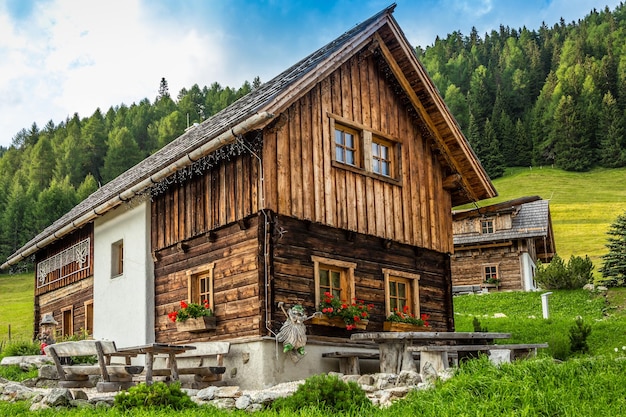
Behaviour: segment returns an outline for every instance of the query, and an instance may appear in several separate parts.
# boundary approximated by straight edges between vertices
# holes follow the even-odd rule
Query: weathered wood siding
[[[156,253],[157,260],[155,264],[155,330],[157,342],[170,342],[201,341],[260,335],[262,324],[261,319],[262,293],[263,287],[260,281],[259,262],[260,251],[258,235],[263,228],[259,226],[258,217],[253,217],[247,220],[248,228],[244,229],[235,224],[216,230],[210,239],[204,235],[186,241],[184,251],[172,246]],[[175,325],[167,317],[167,313],[179,309],[181,300],[188,300],[188,280],[186,271],[198,266],[214,263],[214,312],[217,317],[217,329],[209,332],[195,334],[178,332]]]
[[[282,116],[283,124],[264,132],[264,154],[266,202],[268,207],[277,213],[392,240],[445,253],[452,253],[451,197],[443,188],[443,170],[433,152],[431,144],[424,140],[419,122],[410,116],[408,110],[378,67],[374,57],[357,55],[319,83],[291,106]],[[368,128],[395,138],[401,145],[400,176],[396,182],[383,180],[356,170],[341,169],[333,165],[334,139],[329,114],[334,114]]]
[[[453,285],[479,285],[483,283],[483,274],[484,266],[489,265],[497,265],[498,269],[499,277],[501,281],[500,290],[519,290],[523,288],[521,268],[520,252],[517,241],[509,246],[467,250],[459,250],[452,256],[451,265]]]
[[[273,278],[271,287],[273,296],[273,327],[276,332],[285,319],[284,314],[275,306],[282,301],[288,306],[298,303],[302,304],[310,315],[316,310],[314,297],[315,289],[313,255],[356,263],[355,276],[355,297],[375,305],[367,330],[381,331],[385,315],[385,301],[383,268],[395,269],[420,275],[419,285],[420,311],[431,315],[430,324],[437,331],[453,330],[453,321],[449,259],[448,255],[429,250],[419,249],[403,244],[395,243],[385,249],[382,239],[362,234],[355,234],[349,238],[345,232],[319,224],[305,222],[285,216],[278,216],[276,227],[283,232],[280,237],[275,235],[273,249]],[[309,325],[308,334],[331,336],[347,336],[350,332],[325,326]]]
[[[258,160],[250,155],[242,155],[223,162],[215,168],[180,184],[174,184],[163,194],[154,198],[152,205],[152,248],[156,251],[231,223],[257,212],[259,208],[258,195]]]
[[[59,323],[56,328],[59,333],[62,328],[62,310],[72,307],[73,330],[74,334],[78,334],[86,328],[85,319],[85,302],[93,301],[93,276],[83,279],[37,296],[35,296],[35,322],[34,335],[38,334],[39,330],[39,324],[44,314],[52,313],[55,320]]]

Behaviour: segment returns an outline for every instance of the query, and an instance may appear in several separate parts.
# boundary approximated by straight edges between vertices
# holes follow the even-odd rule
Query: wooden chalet
[[[521,290],[530,291],[536,289],[534,279],[537,260],[545,263],[550,262],[555,252],[555,245],[548,201],[535,196],[521,198],[488,206],[453,213],[454,251],[451,262],[453,285],[460,291],[469,286],[503,290]]]
[[[413,313],[428,313],[434,330],[454,330],[450,254],[454,252],[451,207],[496,196],[495,189],[393,16],[394,4],[332,41],[219,113],[187,131],[177,139],[98,190],[11,256],[4,267],[34,255],[37,267],[35,296],[36,324],[44,313],[53,313],[65,335],[85,328],[94,338],[114,340],[119,347],[156,341],[182,343],[230,340],[227,381],[244,386],[263,386],[332,369],[333,362],[320,364],[320,353],[346,341],[351,333],[343,329],[307,323],[307,355],[296,364],[285,358],[273,339],[285,318],[277,303],[302,304],[309,315],[316,311],[322,292],[332,291],[346,300],[360,299],[375,306],[367,330],[380,330],[392,304],[408,304]],[[167,316],[182,300],[197,301],[208,299],[217,318],[217,329],[198,333],[180,332]]]

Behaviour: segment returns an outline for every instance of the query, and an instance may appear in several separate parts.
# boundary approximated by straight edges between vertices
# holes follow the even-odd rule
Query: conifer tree
[[[599,270],[602,274],[606,285],[615,286],[622,286],[626,285],[626,213],[617,217],[616,221],[610,225],[608,232],[607,245],[608,253],[602,256],[604,263]]]

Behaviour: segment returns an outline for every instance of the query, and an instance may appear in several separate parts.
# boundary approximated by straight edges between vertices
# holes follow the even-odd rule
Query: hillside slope
[[[626,169],[598,169],[583,173],[566,172],[557,168],[509,168],[503,177],[492,181],[500,195],[493,199],[480,201],[477,205],[482,206],[526,196],[538,195],[545,199],[549,199],[557,253],[566,260],[572,255],[581,256],[589,255],[595,266],[596,273],[602,261],[601,257],[606,251],[606,233],[610,224],[614,222],[617,216],[626,212]]]

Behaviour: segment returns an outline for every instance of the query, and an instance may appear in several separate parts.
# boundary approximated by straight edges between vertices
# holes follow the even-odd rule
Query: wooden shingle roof
[[[537,197],[528,197],[493,205],[456,213],[452,216],[455,222],[473,218],[488,218],[500,215],[512,215],[511,229],[494,230],[494,233],[482,233],[478,232],[459,234],[455,234],[453,238],[455,247],[468,246],[530,238],[541,240],[541,251],[545,253],[554,253],[554,241],[548,200],[544,200]]]
[[[418,60],[413,47],[409,43],[392,15],[395,3],[351,29],[223,110],[187,131],[178,138],[102,187],[40,233],[9,258],[2,267],[14,264],[113,208],[135,195],[140,194],[154,182],[161,179],[156,175],[168,170],[173,172],[184,167],[185,157],[199,148],[227,133],[234,127],[260,114],[269,115],[249,128],[260,129],[270,122],[271,115],[277,115],[357,52],[366,47],[377,47],[407,97],[407,101],[424,123],[439,157],[455,180],[446,188],[451,193],[453,206],[492,197],[497,194],[493,185],[426,72]],[[188,164],[194,162],[189,158]]]

